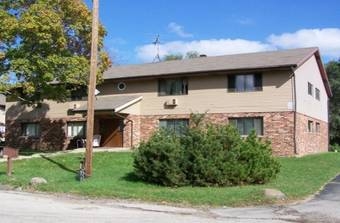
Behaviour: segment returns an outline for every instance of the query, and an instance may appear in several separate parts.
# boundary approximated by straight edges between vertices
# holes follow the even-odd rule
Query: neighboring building
[[[110,147],[130,147],[148,139],[155,130],[162,126],[177,130],[179,126],[187,124],[190,113],[207,113],[206,118],[215,123],[231,123],[237,126],[242,135],[246,135],[254,128],[260,136],[271,141],[274,155],[291,156],[328,151],[328,99],[331,95],[329,83],[317,48],[304,48],[282,51],[253,53],[181,60],[138,65],[114,66],[104,74],[104,82],[96,88],[100,91],[95,102],[95,125],[94,133],[101,135],[101,146]],[[7,104],[7,138],[10,145],[18,147],[31,147],[41,149],[64,149],[75,146],[75,138],[85,137],[85,127],[86,99],[64,103],[48,102],[38,109],[27,108],[16,101]]]

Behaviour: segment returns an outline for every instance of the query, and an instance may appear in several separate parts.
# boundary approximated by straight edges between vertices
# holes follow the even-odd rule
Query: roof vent
[[[207,55],[205,54],[200,54],[199,57],[207,57]]]

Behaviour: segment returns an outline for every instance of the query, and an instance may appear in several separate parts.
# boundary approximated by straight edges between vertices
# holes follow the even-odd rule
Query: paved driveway
[[[299,222],[304,223],[313,222],[329,222],[340,223],[340,175],[326,186],[324,190],[312,200],[294,205],[239,208],[217,208],[211,209],[183,208],[124,201],[82,199],[73,197],[33,193],[20,192],[4,190],[0,190],[0,222],[91,222],[160,222],[164,223],[187,222],[256,222]]]

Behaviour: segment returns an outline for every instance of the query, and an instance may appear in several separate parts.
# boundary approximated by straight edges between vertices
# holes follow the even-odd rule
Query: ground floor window
[[[67,125],[67,136],[70,137],[85,137],[85,122],[68,122]]]
[[[308,120],[308,121],[308,132],[314,132],[314,126],[313,128],[314,122],[310,120]]]
[[[316,122],[315,129],[316,132],[319,133],[320,133],[320,123],[318,122]]]
[[[253,129],[259,135],[263,135],[263,118],[261,117],[243,117],[241,118],[229,118],[229,123],[235,126],[238,130],[241,135],[249,135]]]
[[[183,134],[183,133],[188,126],[189,122],[189,120],[187,119],[163,119],[159,120],[159,127],[161,128],[165,128],[175,132],[175,134],[179,135]]]
[[[40,134],[40,127],[39,123],[22,123],[22,134],[23,136],[38,137]]]

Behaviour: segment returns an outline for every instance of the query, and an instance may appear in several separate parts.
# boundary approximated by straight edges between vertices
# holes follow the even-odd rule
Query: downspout
[[[293,99],[293,109],[294,119],[293,121],[294,125],[293,129],[293,133],[294,141],[293,139],[294,149],[294,154],[297,155],[297,135],[296,137],[297,129],[297,108],[296,91],[296,81],[295,74],[293,66],[291,69],[292,69],[291,79],[293,88],[292,87]]]
[[[127,119],[127,123],[130,123],[131,124],[130,133],[130,137],[131,135],[130,140],[131,149],[133,146],[133,122],[132,120],[125,117],[114,111],[114,114],[123,119],[123,120],[126,119]],[[124,137],[124,134],[123,135]],[[124,143],[124,140],[123,141]]]

